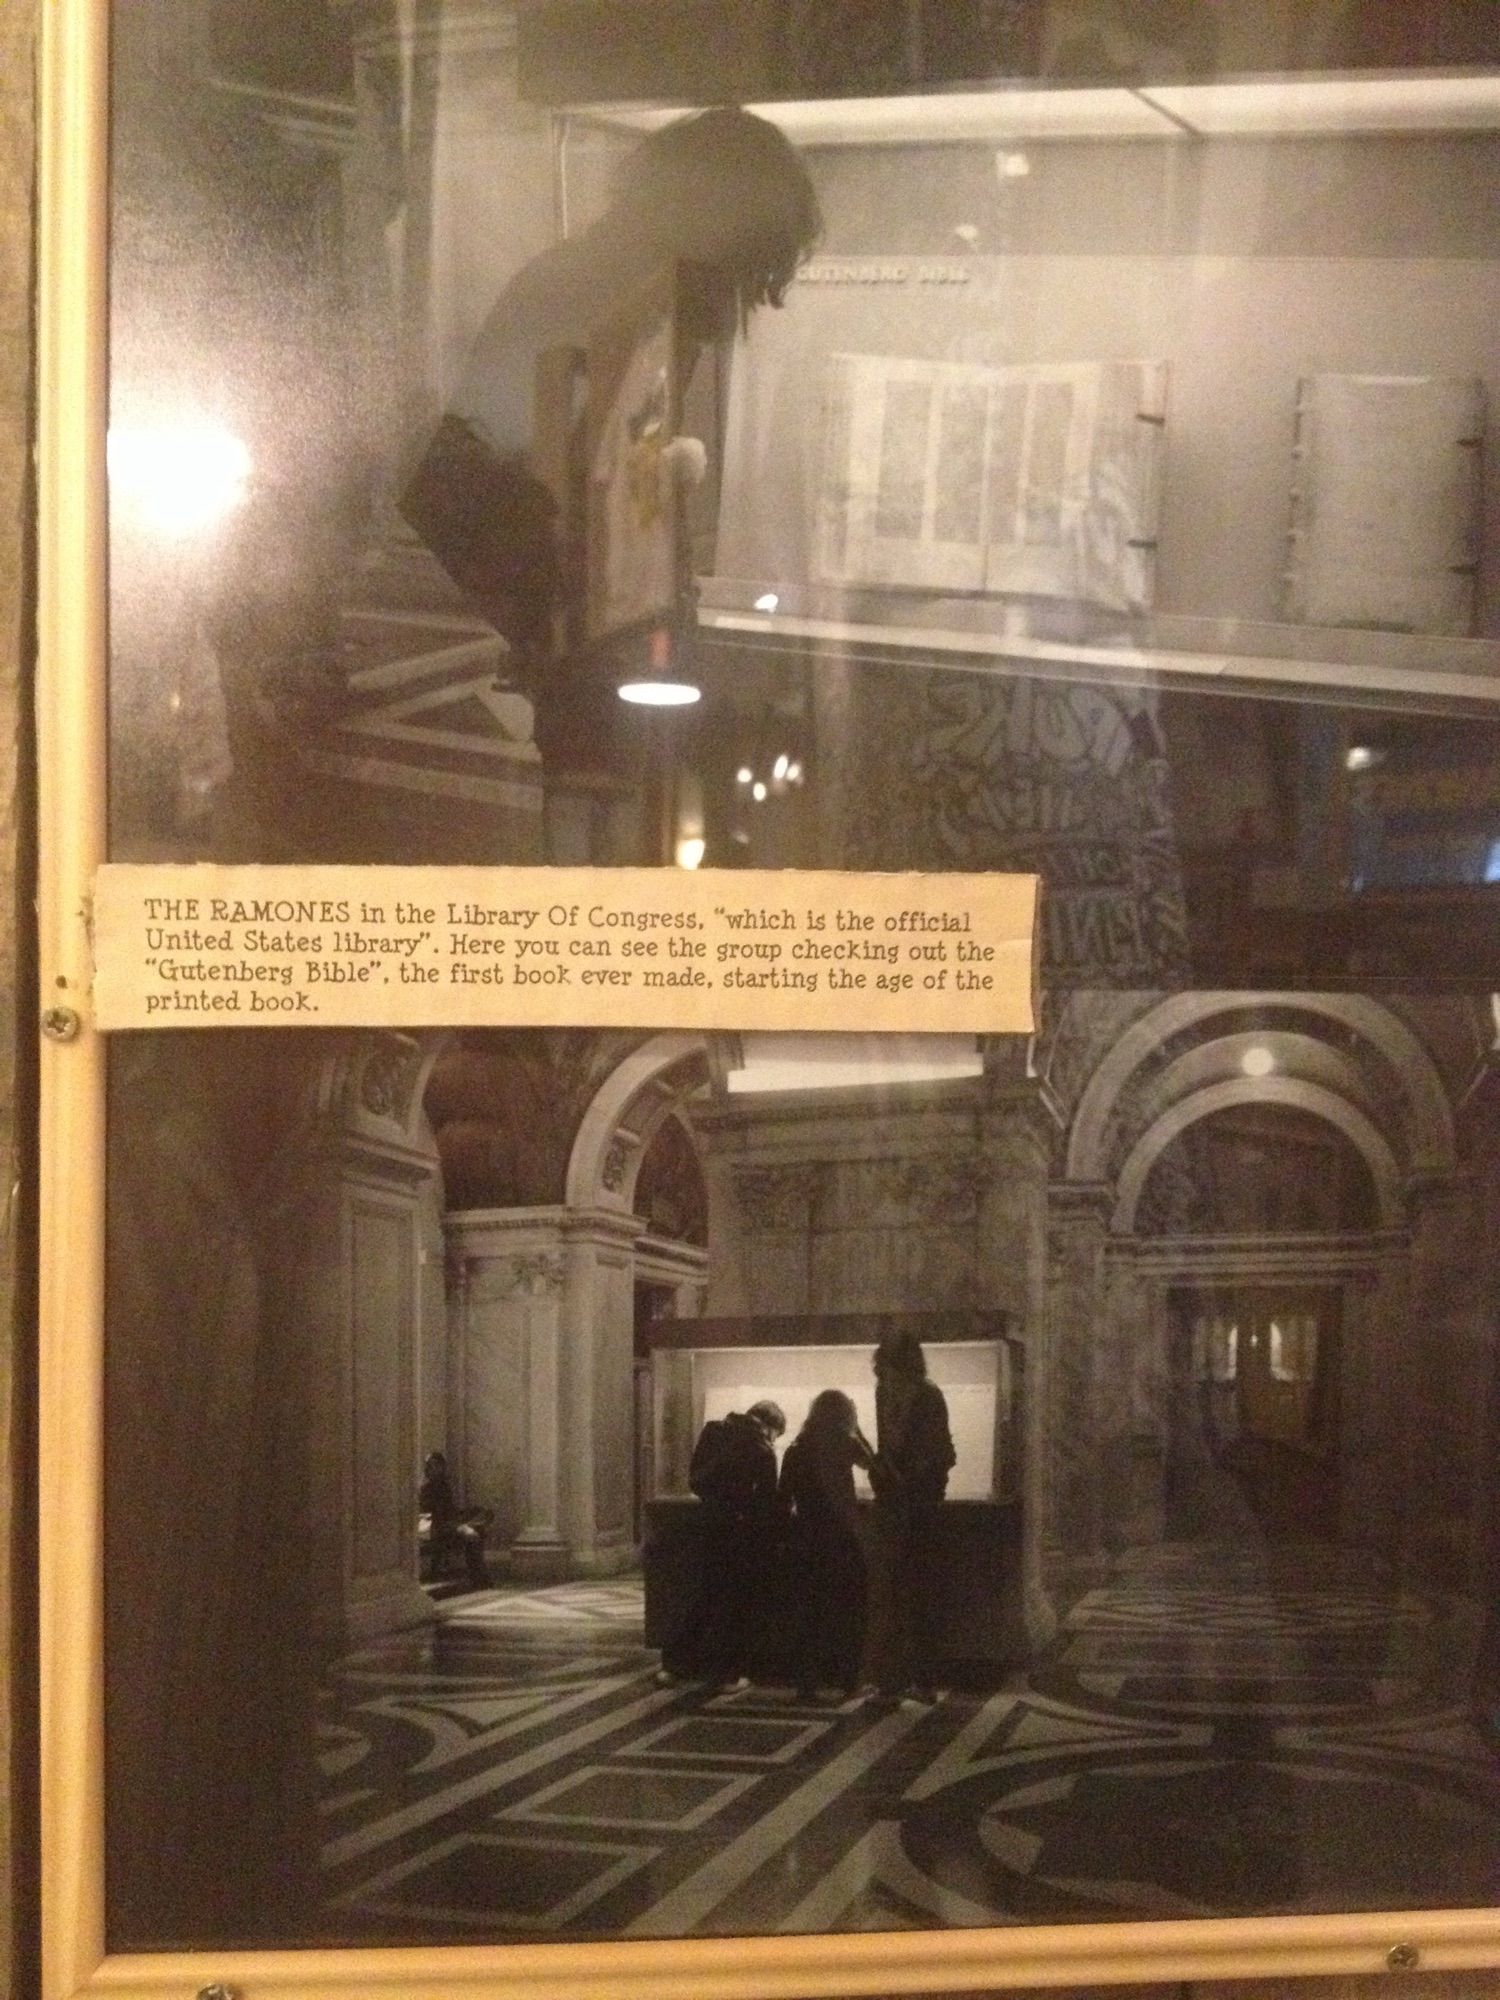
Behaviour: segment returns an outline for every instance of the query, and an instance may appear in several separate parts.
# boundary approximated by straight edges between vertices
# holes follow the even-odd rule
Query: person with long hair
[[[936,1608],[937,1522],[956,1457],[945,1397],[928,1377],[925,1356],[916,1336],[904,1332],[888,1336],[878,1345],[872,1362],[876,1378],[877,1449],[870,1475],[875,1496],[875,1533],[886,1617],[877,1677],[880,1693],[888,1699],[907,1697],[928,1703],[936,1699]]]
[[[778,1494],[788,1520],[788,1552],[797,1591],[793,1636],[793,1662],[798,1698],[813,1700],[825,1686],[851,1696],[858,1684],[864,1644],[867,1589],[865,1563],[859,1536],[854,1467],[869,1467],[875,1454],[860,1432],[854,1402],[842,1391],[831,1387],[818,1393],[799,1432],[783,1457]]]
[[[401,511],[475,605],[511,645],[513,677],[538,699],[538,742],[547,757],[549,728],[570,697],[552,654],[554,616],[577,584],[560,541],[558,500],[533,463],[538,360],[552,351],[584,351],[603,327],[664,271],[677,274],[679,368],[683,388],[703,350],[743,329],[757,308],[776,307],[821,232],[821,215],[811,180],[797,152],[774,124],[740,108],[721,106],[666,124],[626,155],[615,176],[610,201],[599,217],[524,265],[504,287],[475,340],[448,410],[405,486]],[[556,744],[568,762],[578,743],[563,729]],[[690,477],[697,456],[684,450],[676,461]],[[597,732],[606,718],[584,713]]]

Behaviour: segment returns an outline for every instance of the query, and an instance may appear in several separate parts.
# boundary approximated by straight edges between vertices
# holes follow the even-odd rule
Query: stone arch
[[[568,1211],[601,1210],[630,1214],[641,1160],[659,1125],[709,1079],[708,1043],[702,1034],[675,1030],[657,1035],[627,1056],[603,1083],[582,1119],[568,1161],[564,1200]],[[691,1119],[683,1118],[691,1133]]]
[[[1089,1077],[1071,1123],[1064,1176],[1069,1182],[1102,1183],[1113,1179],[1108,1147],[1114,1112],[1131,1079],[1167,1039],[1199,1026],[1207,1030],[1214,1017],[1268,1004],[1289,1008],[1351,1030],[1380,1054],[1401,1078],[1412,1111],[1408,1168],[1419,1173],[1451,1173],[1457,1160],[1452,1112],[1433,1063],[1417,1037],[1398,1017],[1375,1001],[1356,995],[1239,992],[1175,994],[1152,1008],[1124,1031]],[[1264,1079],[1255,1086],[1265,1098]]]
[[[1111,1228],[1116,1235],[1133,1233],[1138,1204],[1152,1166],[1175,1138],[1192,1125],[1218,1111],[1244,1103],[1278,1104],[1305,1110],[1337,1128],[1350,1142],[1369,1166],[1384,1227],[1398,1227],[1402,1216],[1400,1166],[1386,1139],[1367,1115],[1329,1087],[1293,1077],[1272,1076],[1256,1079],[1245,1077],[1226,1079],[1193,1092],[1164,1111],[1136,1141],[1119,1172]]]

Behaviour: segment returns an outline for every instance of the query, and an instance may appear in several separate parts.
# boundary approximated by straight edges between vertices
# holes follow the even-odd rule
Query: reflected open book
[[[996,366],[835,352],[828,357],[813,562],[818,581],[1069,598],[1133,611],[1151,604],[1159,510],[1167,364],[1143,361]]]

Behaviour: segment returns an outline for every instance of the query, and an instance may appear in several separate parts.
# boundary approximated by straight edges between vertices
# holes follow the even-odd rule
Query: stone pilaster
[[[1104,1261],[1113,1191],[1105,1186],[1072,1183],[1053,1186],[1049,1199],[1046,1376],[1036,1397],[1037,1441],[1046,1451],[1045,1481],[1040,1497],[1044,1560],[1048,1568],[1098,1558],[1101,1553],[1101,1499],[1097,1451],[1100,1413],[1100,1345],[1104,1321]]]
[[[563,1528],[570,1571],[576,1574],[609,1574],[634,1561],[633,1486],[635,1447],[634,1339],[634,1245],[642,1230],[638,1218],[615,1211],[587,1210],[568,1214],[564,1234],[563,1366],[560,1379],[562,1437],[564,1441]]]
[[[414,1097],[421,1071],[421,1044],[401,1034],[360,1036],[317,1074],[315,1119],[288,1166],[305,1228],[298,1303],[313,1357],[311,1480],[317,1619],[322,1644],[332,1650],[432,1617],[431,1604],[417,1583],[416,1502],[424,1236],[438,1164],[429,1145],[412,1136]]]
[[[558,1574],[565,1566],[559,1433],[559,1396],[565,1264],[561,1208],[512,1209],[451,1213],[446,1222],[450,1269],[458,1280],[450,1300],[453,1356],[461,1381],[464,1427],[453,1464],[458,1490],[464,1502],[492,1510],[491,1546],[505,1551],[520,1574]]]
[[[1407,1475],[1407,1529],[1403,1537],[1405,1559],[1432,1584],[1462,1589],[1472,1554],[1472,1499],[1486,1443],[1490,1358],[1483,1330],[1492,1303],[1484,1295],[1482,1265],[1474,1250],[1494,1223],[1477,1212],[1475,1183],[1467,1173],[1422,1178],[1407,1189],[1411,1225],[1411,1296],[1420,1308],[1409,1317],[1403,1352],[1405,1395],[1401,1418]]]

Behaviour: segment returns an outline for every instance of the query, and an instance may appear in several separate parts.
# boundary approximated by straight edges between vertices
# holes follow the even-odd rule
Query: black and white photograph
[[[829,1032],[610,1030],[583,1016],[473,1027],[144,1029],[107,1037],[102,1435],[103,1913],[108,1952],[482,1946],[497,1973],[518,1946],[1108,1926],[1118,1952],[1147,1923],[1491,1911],[1500,1878],[1500,486],[1486,469],[1500,372],[1500,68],[1468,9],[1371,7],[1108,0],[133,0],[109,10],[108,858],[113,862],[527,867],[1022,872],[1039,878],[1033,1033]]]

